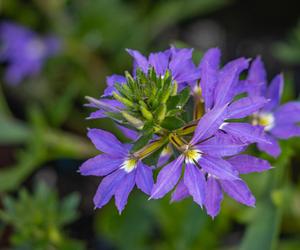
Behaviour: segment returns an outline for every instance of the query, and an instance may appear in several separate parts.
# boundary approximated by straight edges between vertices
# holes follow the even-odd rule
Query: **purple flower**
[[[134,59],[133,65],[134,68],[133,72],[135,76],[136,69],[138,68],[142,70],[146,75],[150,67],[153,67],[157,75],[163,76],[168,69],[171,73],[173,80],[179,84],[179,90],[188,85],[187,83],[193,82],[199,79],[199,71],[193,62],[192,57],[193,49],[180,49],[172,47],[167,50],[162,52],[150,53],[149,57],[147,58],[138,51],[129,49],[126,50]],[[104,96],[110,96],[115,91],[114,84],[117,83],[122,84],[126,82],[126,77],[119,75],[112,75],[107,78],[107,87],[104,92]]]
[[[282,73],[274,77],[269,86],[267,86],[266,71],[260,57],[257,57],[252,63],[246,82],[245,90],[248,92],[250,97],[253,96],[257,99],[257,96],[262,96],[270,100],[265,106],[253,115],[253,122],[263,127],[266,133],[266,135],[270,143],[259,142],[257,145],[259,149],[275,157],[279,156],[281,152],[277,139],[286,139],[297,136],[300,136],[300,126],[296,124],[300,122],[300,102],[292,101],[294,102],[289,102],[280,106],[280,101],[282,93],[284,81]],[[260,83],[260,84],[253,87],[253,82]]]
[[[118,209],[119,213],[121,213],[125,206],[129,195],[135,185],[146,194],[150,194],[153,184],[152,170],[129,152],[130,146],[126,144],[122,144],[115,136],[108,132],[98,129],[90,129],[88,132],[88,136],[98,150],[102,152],[102,154],[88,160],[81,165],[80,172],[83,175],[103,176],[103,178],[94,197],[94,203],[96,208],[100,208],[107,204],[114,195],[115,197],[115,203]]]
[[[5,81],[12,85],[17,85],[26,77],[38,74],[41,70],[44,62],[48,57],[52,56],[58,52],[60,45],[58,40],[56,37],[50,36],[42,38],[32,31],[22,26],[13,23],[5,22],[0,25],[0,61],[7,62],[8,64],[5,74]]]
[[[253,114],[265,105],[268,101],[267,99],[261,96],[251,96],[233,100],[237,93],[236,89],[239,87],[240,82],[239,78],[241,73],[248,68],[249,60],[243,58],[239,58],[229,62],[220,69],[219,67],[221,54],[219,48],[212,48],[205,53],[199,65],[200,73],[200,82],[191,84],[191,89],[196,100],[201,98],[203,102],[198,104],[202,106],[204,102],[205,111],[209,111],[216,106],[221,106],[227,103],[229,104],[224,122],[220,125],[220,130],[248,144],[258,142],[266,144],[270,143],[265,136],[264,131],[260,126],[256,126],[246,123],[227,121],[233,119],[241,119]]]
[[[271,167],[266,163],[260,166],[258,161],[254,166],[250,165],[255,161],[251,156],[245,156],[246,160],[244,166],[242,161],[238,167],[222,158],[232,156],[241,152],[245,149],[247,145],[240,142],[228,135],[217,132],[225,117],[228,109],[227,105],[222,106],[214,108],[205,114],[200,120],[193,136],[188,144],[181,143],[179,139],[174,139],[174,143],[181,152],[180,156],[162,168],[158,175],[156,184],[153,187],[150,198],[157,199],[162,197],[171,190],[178,184],[172,195],[172,201],[178,201],[188,196],[192,196],[194,201],[201,206],[205,205],[208,213],[212,217],[216,216],[220,209],[220,205],[222,198],[222,189],[233,198],[239,202],[249,206],[254,206],[255,200],[248,187],[239,177],[239,173],[242,173],[267,170]],[[180,179],[183,165],[185,167],[182,181]],[[234,163],[235,157],[230,159]]]

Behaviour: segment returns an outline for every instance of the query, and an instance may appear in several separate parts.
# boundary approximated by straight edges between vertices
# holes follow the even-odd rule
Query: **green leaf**
[[[24,143],[30,136],[30,130],[22,123],[12,119],[1,116],[0,119],[0,144],[9,144]]]
[[[271,202],[267,201],[260,204],[256,209],[256,216],[252,220],[248,227],[241,245],[240,250],[270,250],[275,249],[277,241],[277,237],[279,224],[281,220],[281,212],[279,208],[274,206]]]

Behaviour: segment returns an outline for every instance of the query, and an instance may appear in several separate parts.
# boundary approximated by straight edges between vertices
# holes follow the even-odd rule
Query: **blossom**
[[[217,133],[218,128],[225,118],[228,109],[227,104],[219,107],[215,107],[204,115],[200,120],[193,136],[188,144],[182,143],[179,138],[175,138],[173,143],[181,153],[177,158],[162,168],[157,177],[157,181],[153,187],[150,198],[157,199],[162,197],[171,190],[178,184],[172,196],[172,201],[177,201],[191,195],[194,201],[201,206],[205,206],[209,215],[213,217],[217,215],[220,209],[220,204],[222,200],[222,189],[229,195],[239,202],[249,206],[254,206],[255,199],[245,182],[240,179],[239,173],[246,173],[266,170],[270,168],[269,164],[255,159],[250,156],[245,155],[240,157],[246,159],[244,164],[241,162],[235,163],[239,159],[235,157],[231,158],[232,165],[229,161],[224,160],[223,157],[227,157],[235,155],[245,150],[247,145],[235,140],[230,136],[225,134]],[[183,165],[185,166],[183,180],[180,180]],[[250,165],[255,162],[257,164]]]
[[[242,122],[232,122],[232,119],[242,119],[254,113],[264,106],[268,101],[267,99],[261,96],[251,96],[245,97],[235,100],[234,98],[237,94],[236,88],[239,88],[240,81],[239,80],[241,73],[248,68],[249,60],[243,57],[230,61],[220,69],[220,60],[221,54],[219,48],[212,48],[205,53],[199,65],[200,75],[200,81],[195,83],[190,84],[195,100],[196,105],[204,105],[204,109],[206,112],[212,109],[213,107],[223,105],[227,103],[229,104],[227,113],[223,123],[221,124],[219,129],[248,144],[257,142],[267,144],[269,143],[266,137],[263,129],[259,126],[254,126],[248,123]]]
[[[114,195],[115,199],[115,203],[118,209],[119,213],[121,213],[125,206],[129,195],[135,185],[142,191],[147,194],[150,194],[153,184],[152,170],[136,157],[129,152],[130,148],[130,145],[122,144],[115,136],[108,132],[100,129],[89,129],[88,136],[98,150],[102,152],[102,153],[88,160],[82,164],[79,171],[83,175],[103,176],[103,178],[94,197],[95,208],[100,208],[107,204]]]
[[[266,105],[253,115],[253,123],[262,126],[270,143],[259,142],[257,145],[259,149],[275,157],[279,156],[281,152],[280,146],[277,139],[286,139],[297,136],[300,136],[300,126],[296,124],[300,122],[300,102],[293,101],[280,105],[280,101],[283,89],[284,81],[282,74],[276,75],[271,82],[269,86],[267,86],[266,72],[263,63],[258,56],[252,63],[248,76],[246,80],[247,86],[246,90],[249,94],[249,96],[254,96],[255,99],[258,96],[262,96],[270,100]],[[252,82],[261,83],[256,86],[252,87]]]
[[[138,51],[137,50],[127,49],[127,51],[133,58],[133,72],[135,76],[137,68],[141,69],[146,75],[150,67],[153,67],[157,75],[161,76],[165,75],[165,74],[168,69],[171,73],[173,80],[180,85],[179,90],[186,86],[189,82],[193,82],[199,78],[199,71],[193,62],[192,57],[193,49],[180,49],[173,47],[167,50],[162,52],[150,53],[149,57],[147,58]],[[115,91],[114,84],[118,83],[122,84],[126,82],[126,77],[119,75],[112,75],[106,78],[107,86],[104,92],[104,96],[109,96]]]
[[[43,64],[48,57],[55,55],[58,51],[60,46],[57,38],[53,36],[41,37],[32,31],[20,25],[8,22],[5,22],[0,24],[0,61],[7,62],[8,64],[4,77],[6,82],[12,85],[17,85],[26,77],[36,75],[41,71]]]

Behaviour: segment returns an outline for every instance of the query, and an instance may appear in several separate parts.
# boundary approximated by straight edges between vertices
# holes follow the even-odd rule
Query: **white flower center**
[[[128,173],[134,170],[137,166],[137,159],[133,158],[129,158],[125,160],[122,165],[121,168],[122,169],[126,171]]]
[[[29,57],[31,57],[33,59],[39,59],[44,56],[44,55],[46,51],[46,47],[42,40],[38,39],[34,39],[27,44],[26,51]]]
[[[202,156],[202,152],[200,150],[196,149],[188,149],[184,152],[185,158],[186,163],[193,163],[198,161]]]
[[[274,127],[275,123],[275,119],[273,114],[272,113],[268,113],[264,112],[266,113],[260,113],[258,116],[257,120],[257,124],[260,125],[264,127],[265,131],[269,131],[270,130]]]

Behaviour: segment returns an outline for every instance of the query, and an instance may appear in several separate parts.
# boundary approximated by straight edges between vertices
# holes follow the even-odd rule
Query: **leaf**
[[[23,143],[29,138],[30,134],[31,134],[29,129],[23,124],[22,123],[3,116],[0,116],[0,144],[6,144],[6,145],[10,144],[14,144]]]

